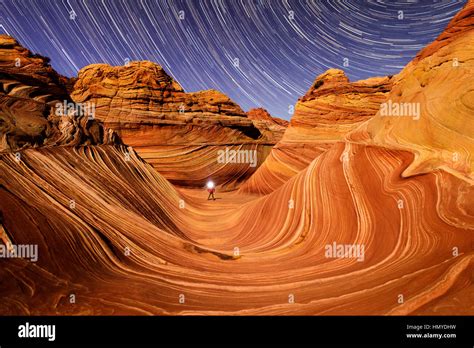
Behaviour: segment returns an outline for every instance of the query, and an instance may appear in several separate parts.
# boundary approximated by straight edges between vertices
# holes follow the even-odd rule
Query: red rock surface
[[[252,120],[257,121],[262,121],[266,122],[270,124],[286,127],[289,125],[289,122],[283,119],[275,117],[272,117],[268,112],[268,111],[262,108],[252,108],[254,109],[250,109],[247,113],[247,117]]]
[[[22,165],[7,155],[0,155],[0,209],[4,212],[6,233],[17,243],[34,243],[39,245],[39,259],[36,264],[23,259],[2,260],[1,279],[7,279],[0,288],[1,314],[83,314],[88,315],[149,314],[314,315],[353,314],[473,314],[473,302],[469,294],[474,256],[472,249],[473,214],[465,210],[472,206],[473,189],[460,179],[441,171],[404,180],[400,175],[413,158],[409,153],[359,145],[337,143],[279,189],[259,199],[233,193],[219,194],[220,201],[205,201],[206,193],[191,191],[178,192],[150,166],[133,155],[128,163],[123,161],[124,151],[111,146],[71,148],[47,148],[25,151]],[[351,258],[325,258],[325,246],[334,242],[366,245],[363,263]],[[70,293],[76,294],[76,304],[68,302]],[[398,295],[404,294],[405,303],[398,303]],[[453,257],[452,248],[458,248],[459,256]],[[70,208],[70,199],[75,199],[75,209]],[[404,208],[398,208],[399,199],[404,200]],[[185,296],[185,303],[178,302],[181,294]],[[294,208],[288,207],[289,200],[294,200]],[[186,207],[181,209],[179,203],[182,198]],[[290,294],[294,296],[295,303],[289,303]]]
[[[285,120],[271,116],[265,109],[261,108],[250,109],[247,113],[247,117],[251,120],[256,128],[261,132],[264,137],[271,139],[276,143],[278,141],[282,138],[287,126],[288,126],[289,122]]]
[[[290,178],[309,165],[310,162],[338,141],[342,140],[344,135],[357,127],[375,115],[391,87],[391,79],[388,77],[372,78],[351,83],[342,70],[331,69],[317,77],[305,96],[299,99],[289,125],[281,141],[277,143],[263,164],[257,171],[240,189],[243,192],[267,194],[279,187]]]
[[[417,106],[419,110],[419,117],[385,117],[380,112],[369,122],[362,125],[347,137],[353,141],[409,151],[415,153],[415,159],[402,175],[407,176],[416,175],[442,169],[474,184],[474,124],[473,120],[474,108],[474,93],[473,89],[474,65],[474,1],[469,1],[463,10],[454,17],[445,30],[436,40],[421,51],[396,77],[393,88],[387,98],[392,104],[402,105],[407,104]]]
[[[288,173],[279,174],[278,165],[269,163],[266,173],[260,170],[252,183],[255,193],[272,189],[268,195],[254,195],[242,190],[217,194],[218,201],[206,201],[207,192],[188,188],[177,189],[136,153],[121,145],[75,146],[47,146],[25,149],[19,162],[9,153],[0,153],[0,210],[3,214],[0,236],[3,243],[36,244],[40,249],[37,263],[20,258],[0,259],[0,314],[27,315],[131,315],[442,315],[474,315],[473,278],[474,187],[471,182],[472,170],[469,165],[457,168],[438,155],[454,144],[465,152],[472,148],[472,111],[469,107],[469,83],[460,72],[470,76],[469,68],[459,71],[448,68],[446,59],[455,53],[466,68],[474,59],[472,30],[464,25],[458,29],[456,22],[471,23],[473,1],[449,25],[448,30],[461,31],[429,56],[412,62],[392,82],[381,78],[349,83],[341,72],[333,70],[322,76],[298,103],[294,117],[282,140],[287,156],[280,164],[288,167]],[[387,97],[397,98],[396,102],[430,101],[422,107],[422,128],[394,118],[383,119],[376,110]],[[365,248],[361,255],[328,255],[328,250],[334,243]],[[302,157],[308,164],[299,166],[286,149],[292,149],[295,158]],[[196,135],[178,133],[178,137],[206,137],[199,128]],[[119,107],[110,120],[122,125]],[[271,187],[271,175],[282,179],[278,187]],[[423,163],[423,172],[414,174],[412,167],[418,168]],[[460,163],[469,164],[470,157],[461,157]],[[137,113],[137,121],[150,115]],[[70,294],[77,296],[74,305],[69,300]],[[313,152],[301,155],[300,148]],[[161,79],[170,88],[179,88]],[[130,89],[130,95],[137,95],[138,91]]]
[[[77,102],[93,102],[96,106],[96,117],[108,127],[114,129],[127,144],[131,146],[148,162],[173,183],[179,185],[203,187],[209,179],[229,189],[236,187],[253,173],[257,167],[250,167],[248,163],[218,163],[218,151],[237,150],[257,151],[258,165],[264,160],[271,148],[282,137],[282,127],[275,125],[269,126],[267,122],[253,122],[240,107],[225,95],[218,91],[212,90],[188,93],[164,71],[162,67],[152,62],[132,62],[128,65],[112,67],[104,64],[94,64],[81,69],[71,97]]]
[[[98,123],[85,117],[58,117],[55,113],[57,103],[72,102],[67,91],[68,80],[54,71],[49,64],[49,59],[32,53],[18,44],[13,38],[0,34],[0,152],[15,151],[30,147],[58,145],[86,145],[104,143],[113,143],[119,140],[110,130],[106,130]]]

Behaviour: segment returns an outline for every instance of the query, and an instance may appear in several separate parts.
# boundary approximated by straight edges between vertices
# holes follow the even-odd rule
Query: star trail
[[[69,77],[76,76],[79,69],[93,63],[124,64],[127,60],[150,60],[158,63],[189,92],[207,89],[217,89],[228,95],[245,110],[254,107],[264,107],[274,116],[290,119],[290,108],[308,89],[315,77],[329,68],[342,68],[352,81],[370,77],[395,74],[427,44],[434,40],[465,2],[458,1],[292,1],[170,0],[60,1],[33,1],[1,0],[0,33],[8,33],[31,51],[51,58],[51,64],[58,72]]]

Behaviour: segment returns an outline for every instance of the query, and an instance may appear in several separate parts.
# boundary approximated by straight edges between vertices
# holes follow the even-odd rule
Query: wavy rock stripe
[[[474,186],[472,182],[472,113],[469,69],[472,59],[473,0],[469,2],[434,43],[428,46],[397,77],[377,78],[351,83],[339,69],[322,74],[296,106],[295,115],[280,142],[282,127],[260,110],[249,117],[224,95],[213,91],[186,93],[156,64],[144,62],[114,68],[99,64],[84,68],[74,88],[75,101],[97,103],[99,124],[83,118],[54,119],[50,102],[66,91],[60,77],[56,78],[44,58],[34,56],[4,36],[0,37],[1,84],[0,106],[2,145],[0,156],[0,238],[5,245],[30,244],[39,245],[38,262],[17,258],[0,258],[0,314],[113,314],[335,315],[474,314],[472,275],[474,263]],[[255,149],[262,157],[278,141],[267,160],[238,191],[225,192],[219,187],[216,201],[206,201],[207,191],[188,188],[202,183],[207,175],[234,189],[253,172],[247,168],[213,164],[216,148]],[[419,124],[407,118],[383,117],[378,111],[385,101],[421,103]],[[29,61],[24,72],[11,65],[13,51]],[[118,145],[106,125],[115,127],[128,146]],[[337,246],[357,248],[355,253],[331,254]],[[175,188],[155,167],[176,184],[186,184],[187,188]],[[69,300],[70,294],[77,296],[74,305]]]
[[[410,153],[366,146],[338,143],[273,193],[260,198],[233,193],[219,193],[220,205],[205,200],[206,193],[190,189],[178,192],[160,175],[133,153],[129,161],[123,161],[126,148],[110,146],[25,150],[20,163],[10,154],[1,155],[0,209],[5,212],[3,227],[14,243],[35,243],[39,245],[39,259],[36,264],[20,259],[1,260],[0,314],[358,314],[419,314],[474,313],[474,305],[467,289],[472,289],[473,243],[472,235],[474,226],[472,186],[441,170],[407,179],[400,176],[413,158]],[[325,245],[334,243],[365,245],[364,260],[325,257]],[[76,296],[76,304],[70,304],[67,297],[73,292]],[[294,295],[295,303],[288,303],[289,295]],[[75,199],[75,209],[70,208],[70,199]],[[185,295],[185,303],[179,303],[180,294]],[[401,293],[406,302],[397,303]],[[181,199],[186,203],[183,209],[178,205]],[[459,251],[458,257],[453,255],[453,247]],[[123,253],[128,246],[130,255]]]
[[[80,71],[71,96],[76,103],[93,103],[96,108],[96,117],[108,127],[115,130],[124,143],[131,146],[171,182],[178,185],[201,187],[210,179],[220,186],[230,189],[235,188],[253,174],[257,167],[244,163],[231,172],[226,163],[218,163],[218,151],[233,150],[232,146],[257,149],[261,164],[275,143],[282,137],[285,127],[282,120],[272,118],[265,110],[251,111],[252,120],[235,102],[219,91],[211,90],[188,93],[157,64],[146,61],[141,62],[132,62],[128,65],[112,67],[105,64],[95,64],[87,66]]]
[[[292,177],[305,168],[310,164],[312,160],[325,151],[334,144],[319,143],[321,144],[287,144],[281,141],[271,149],[270,153],[256,171],[244,184],[240,186],[239,191],[244,194],[253,193],[262,195],[269,194],[281,186]]]
[[[140,156],[155,168],[159,168],[159,172],[171,182],[176,185],[188,187],[200,187],[204,188],[207,182],[211,179],[219,184],[221,189],[231,190],[237,188],[247,178],[251,176],[267,156],[272,147],[259,144],[242,144],[240,145],[229,145],[225,146],[219,145],[196,145],[154,146],[150,148],[138,146],[133,148],[140,154]],[[230,155],[233,151],[238,152],[244,155],[236,155],[236,159],[242,158],[243,163],[233,163]],[[225,151],[229,151],[229,158],[231,162],[220,162],[221,158],[225,160]],[[252,163],[246,161],[247,158],[252,159]]]
[[[473,120],[474,108],[474,93],[472,81],[474,77],[474,47],[472,43],[474,39],[474,1],[469,1],[466,5],[451,21],[444,32],[432,43],[423,49],[402,71],[395,79],[394,86],[387,98],[392,104],[402,104],[407,103],[419,107],[419,117],[387,117],[380,112],[372,119],[347,135],[348,140],[360,143],[373,144],[415,152],[415,159],[403,175],[409,176],[427,172],[441,168],[473,183],[474,161],[472,154],[474,153],[474,124]]]
[[[239,190],[244,193],[251,193],[268,194],[276,189],[297,173],[307,167],[309,163],[322,153],[331,147],[334,143],[343,139],[345,135],[367,121],[376,114],[391,88],[391,77],[377,77],[351,83],[342,70],[336,69],[330,69],[317,77],[305,96],[299,99],[295,107],[295,111],[290,123],[282,138],[275,146],[263,164],[256,172]]]

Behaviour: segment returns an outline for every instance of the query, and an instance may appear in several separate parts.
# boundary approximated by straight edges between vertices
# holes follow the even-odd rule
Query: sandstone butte
[[[220,193],[217,201],[206,201],[206,191],[175,187],[137,152],[131,151],[129,161],[123,160],[128,147],[118,144],[104,144],[73,146],[30,146],[21,149],[21,161],[16,161],[11,151],[0,154],[0,209],[3,214],[1,239],[7,242],[39,245],[39,259],[35,264],[23,259],[1,259],[0,313],[20,315],[50,314],[117,315],[121,314],[158,315],[222,314],[231,315],[474,315],[473,278],[474,195],[467,151],[472,148],[472,111],[469,107],[469,82],[447,62],[441,63],[444,57],[459,57],[457,68],[470,77],[473,58],[474,2],[469,1],[438,38],[415,58],[398,76],[350,83],[341,71],[332,70],[317,78],[307,95],[300,99],[287,131],[263,166],[237,191]],[[377,110],[386,99],[396,97],[398,102],[420,101],[423,112],[417,123],[380,117]],[[332,244],[366,246],[361,260],[350,257],[328,258],[325,248]],[[440,155],[454,144],[459,154],[459,165]],[[398,129],[398,122],[405,122],[406,134]],[[68,302],[70,293],[76,294],[76,304]],[[122,116],[120,112],[109,119],[117,123]],[[451,102],[447,107],[438,100],[441,96]],[[23,101],[29,103],[43,88]],[[8,90],[8,84],[2,84],[3,94]],[[458,117],[464,121],[463,127],[458,126]],[[369,107],[362,108],[361,98]]]
[[[242,109],[227,96],[216,90],[210,90],[188,93],[157,64],[149,61],[141,61],[113,67],[105,64],[92,64],[80,70],[71,95],[72,99],[78,103],[93,103],[96,109],[95,117],[107,127],[116,131],[124,142],[138,152],[141,157],[151,164],[174,185],[203,187],[210,178],[219,185],[229,189],[235,188],[257,169],[246,163],[234,164],[218,163],[217,159],[219,150],[240,150],[257,151],[258,164],[262,163],[275,143],[280,139],[284,131],[283,122],[270,117],[252,121]]]

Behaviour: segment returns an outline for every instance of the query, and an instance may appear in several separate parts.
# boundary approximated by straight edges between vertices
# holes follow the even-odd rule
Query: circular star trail
[[[235,0],[170,1],[125,0],[103,1],[90,0],[78,1],[29,1],[1,0],[0,32],[9,34],[34,52],[50,57],[52,66],[60,73],[70,77],[75,76],[80,68],[93,63],[123,64],[127,60],[149,60],[157,62],[189,92],[206,89],[217,89],[228,95],[246,110],[253,107],[264,107],[274,116],[290,118],[289,107],[308,89],[315,77],[329,68],[342,68],[352,81],[375,76],[395,74],[427,44],[434,40],[454,15],[464,5],[464,1],[319,1]]]

